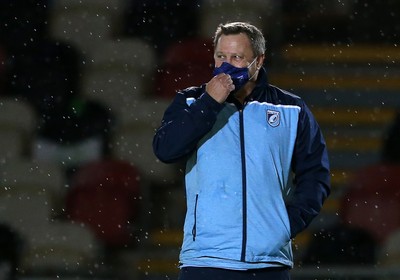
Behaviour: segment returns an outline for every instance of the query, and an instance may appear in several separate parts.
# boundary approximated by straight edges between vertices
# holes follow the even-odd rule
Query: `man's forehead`
[[[215,53],[221,53],[221,52],[241,55],[245,54],[252,53],[252,49],[249,38],[245,34],[241,33],[240,34],[230,35],[222,35],[219,39],[215,48]]]

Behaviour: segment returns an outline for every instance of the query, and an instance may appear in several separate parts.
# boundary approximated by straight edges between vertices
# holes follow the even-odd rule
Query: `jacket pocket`
[[[196,237],[197,218],[197,209],[198,199],[198,195],[197,193],[195,198],[194,213],[194,222],[192,230],[192,233],[193,241],[195,241]]]

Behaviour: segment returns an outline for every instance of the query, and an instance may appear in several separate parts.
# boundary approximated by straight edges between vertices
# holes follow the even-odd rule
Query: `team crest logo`
[[[267,117],[267,121],[270,126],[275,127],[279,126],[280,122],[280,113],[277,111],[271,110],[267,110],[267,114],[266,112]]]

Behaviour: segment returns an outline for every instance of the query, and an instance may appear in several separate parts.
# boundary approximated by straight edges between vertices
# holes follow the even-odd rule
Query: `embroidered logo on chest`
[[[271,110],[267,110],[266,115],[267,120],[268,124],[272,127],[276,127],[279,126],[280,122],[280,112],[278,111]]]

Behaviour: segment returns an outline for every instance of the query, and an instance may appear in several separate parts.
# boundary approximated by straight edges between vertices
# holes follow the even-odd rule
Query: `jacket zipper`
[[[242,208],[243,214],[242,243],[241,260],[243,263],[246,259],[247,234],[247,199],[246,168],[245,152],[244,133],[244,124],[243,109],[239,110],[240,132],[240,146],[241,152],[242,174]]]
[[[197,220],[197,210],[198,198],[198,194],[196,194],[195,202],[194,213],[194,224],[192,230],[193,241],[195,241],[196,237]]]

